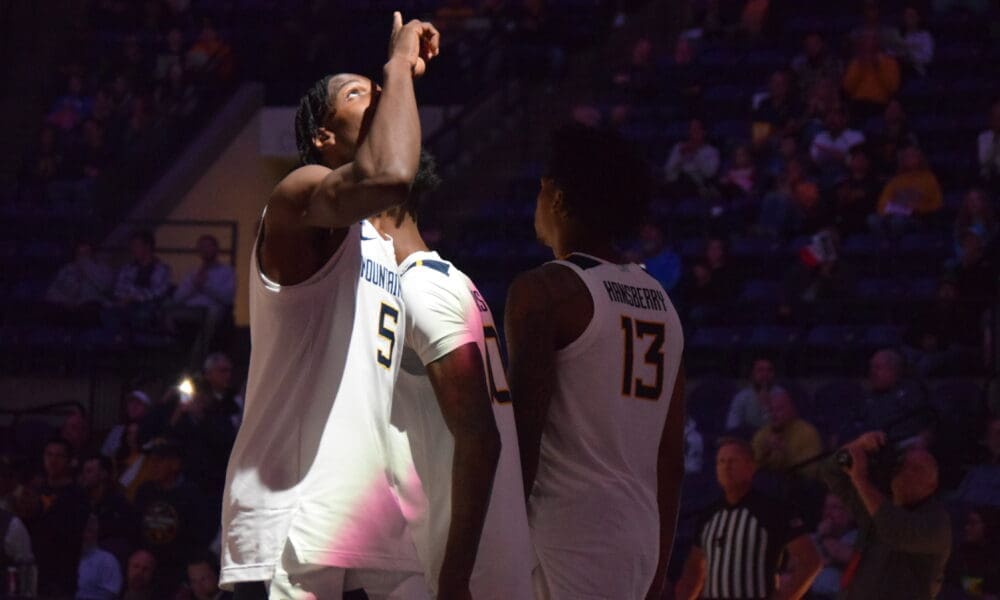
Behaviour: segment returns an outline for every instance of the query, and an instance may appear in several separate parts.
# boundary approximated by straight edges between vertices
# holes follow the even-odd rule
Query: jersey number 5
[[[663,391],[665,357],[663,351],[665,336],[665,325],[661,323],[650,322],[635,320],[626,316],[621,316],[621,325],[624,336],[624,360],[622,380],[622,396],[658,401]],[[651,386],[641,378],[634,375],[635,352],[635,339],[642,340],[647,337],[652,337],[645,354],[643,362],[655,367],[655,380]]]
[[[397,309],[385,303],[382,303],[378,326],[378,335],[388,341],[388,353],[383,353],[382,349],[377,349],[377,363],[387,369],[391,368],[393,352],[396,339],[395,334],[395,327],[398,323],[398,319],[399,313]],[[386,318],[391,318],[393,329],[390,329],[386,324]]]

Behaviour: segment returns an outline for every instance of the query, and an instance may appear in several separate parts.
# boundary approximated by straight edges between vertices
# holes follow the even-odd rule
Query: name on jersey
[[[367,258],[363,258],[360,273],[360,278],[372,284],[382,288],[394,296],[400,296],[400,281],[399,276],[395,269],[391,269],[377,262]]]
[[[644,309],[666,311],[667,309],[666,299],[662,291],[650,288],[638,287],[611,281],[604,281],[603,283],[609,298],[613,302],[627,305],[632,307]]]

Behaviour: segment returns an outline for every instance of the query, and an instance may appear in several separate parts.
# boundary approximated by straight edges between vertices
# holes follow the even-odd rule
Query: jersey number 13
[[[622,383],[622,396],[655,401],[661,397],[663,391],[665,358],[663,348],[665,337],[665,325],[661,323],[641,321],[623,315],[620,320],[624,338],[624,353]],[[635,375],[634,370],[637,361],[636,348],[644,344],[646,351],[640,360],[655,368],[655,380],[651,383]]]

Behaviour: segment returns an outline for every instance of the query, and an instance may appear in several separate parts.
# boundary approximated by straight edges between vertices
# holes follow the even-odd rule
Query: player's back
[[[628,568],[638,560],[639,579],[653,576],[659,551],[659,523],[657,499],[657,469],[658,449],[680,363],[683,338],[679,317],[661,286],[638,265],[610,263],[587,255],[575,254],[558,263],[571,269],[585,284],[593,303],[593,318],[578,338],[556,353],[555,372],[556,383],[541,441],[539,464],[529,503],[532,540],[547,577],[558,578],[568,573],[585,582],[589,570]],[[573,582],[551,581],[561,589],[574,586]],[[620,559],[626,567],[615,564]]]
[[[489,306],[469,278],[434,252],[415,252],[401,263],[403,295],[408,311],[408,319],[421,322],[408,324],[408,341],[420,351],[406,347],[392,408],[395,455],[399,494],[432,590],[436,588],[450,526],[454,440],[445,422],[424,363],[472,341],[479,346],[491,398],[493,412],[502,445],[470,587],[474,598],[502,600],[531,597],[530,571],[533,565],[526,515],[516,429],[496,327]]]
[[[244,419],[229,462],[223,510],[223,582],[270,579],[287,539],[291,541],[301,563],[419,571],[400,510],[388,483],[386,452],[391,394],[398,370],[404,333],[399,281],[391,245],[368,222],[352,225],[338,250],[315,275],[299,285],[283,286],[269,280],[259,267],[256,248],[251,259],[250,300],[252,349]]]

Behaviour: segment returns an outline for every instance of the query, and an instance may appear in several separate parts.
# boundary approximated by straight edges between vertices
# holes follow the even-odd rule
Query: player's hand
[[[440,46],[440,34],[436,28],[428,22],[413,20],[404,25],[401,13],[397,11],[393,13],[393,24],[389,47],[389,59],[400,58],[408,62],[412,66],[414,77],[420,77],[426,71],[426,63],[438,55]]]

